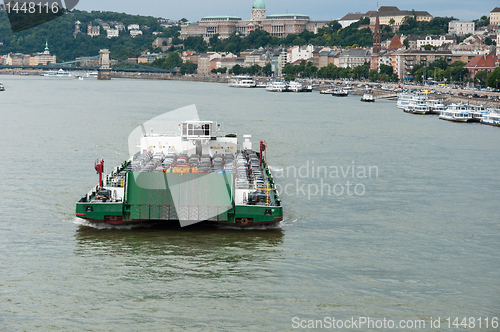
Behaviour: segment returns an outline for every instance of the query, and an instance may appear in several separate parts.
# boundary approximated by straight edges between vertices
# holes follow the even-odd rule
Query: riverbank
[[[441,99],[446,103],[459,103],[488,106],[500,108],[500,100],[493,100],[489,97],[494,96],[500,97],[500,92],[481,91],[477,93],[489,98],[473,98],[467,95],[471,93],[470,89],[439,87],[430,87],[396,83],[385,83],[321,79],[312,79],[314,90],[319,90],[337,85],[347,85],[353,87],[352,94],[364,94],[369,88],[373,95],[380,98],[397,100],[397,93],[392,90],[399,88],[406,89],[431,89],[441,94],[439,95],[430,95],[434,98]],[[228,77],[225,75],[201,75],[195,74],[181,75],[177,75],[170,73],[148,73],[126,72],[115,72],[111,71],[111,78],[142,79],[168,80],[219,83],[228,84]],[[37,76],[42,76],[45,71],[38,70],[1,69],[0,75],[14,75]],[[273,80],[273,78],[267,77],[256,77],[257,81],[264,82]],[[77,71],[75,73],[83,73]]]

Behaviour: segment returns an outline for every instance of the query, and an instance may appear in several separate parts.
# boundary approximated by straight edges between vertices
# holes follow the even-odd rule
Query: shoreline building
[[[255,30],[263,30],[276,37],[283,38],[290,34],[298,34],[306,30],[314,32],[326,25],[329,22],[323,21],[311,21],[309,16],[301,14],[279,14],[267,15],[263,0],[255,0],[252,7],[250,20],[243,20],[239,17],[235,16],[209,16],[203,17],[199,22],[185,22],[181,27],[181,33],[180,38],[185,39],[192,36],[197,36],[202,35],[206,41],[218,33],[220,39],[224,39],[229,38],[234,32],[243,38]]]
[[[47,40],[46,43],[45,48],[43,53],[37,53],[32,55],[29,59],[29,64],[30,66],[41,65],[46,65],[49,63],[56,64],[56,57],[55,55],[51,55],[49,49]]]
[[[404,22],[406,16],[413,17],[419,22],[423,21],[430,22],[433,16],[426,11],[402,10],[395,6],[380,6],[377,11],[379,18],[380,25],[388,25],[398,29]],[[364,15],[370,17],[370,25],[374,27],[376,18],[371,12],[370,15]]]

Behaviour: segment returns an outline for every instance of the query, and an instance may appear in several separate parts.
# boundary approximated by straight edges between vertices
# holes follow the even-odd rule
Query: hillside
[[[171,36],[173,28],[166,29],[161,26],[157,18],[110,12],[89,12],[75,10],[70,13],[37,27],[13,34],[10,25],[6,12],[0,12],[0,43],[4,43],[0,48],[0,55],[7,54],[11,52],[29,54],[43,51],[47,39],[51,53],[56,55],[59,61],[69,61],[81,56],[88,56],[97,55],[100,49],[106,48],[110,50],[113,57],[125,58],[138,55],[143,50],[150,48],[152,43],[156,38],[151,32],[155,31],[164,31],[166,35],[159,35],[163,37]],[[119,37],[108,39],[101,27],[101,35],[93,38],[85,34],[79,34],[74,39],[74,22],[78,20],[82,23],[82,32],[86,32],[86,25],[95,19],[100,19],[107,23],[115,21],[122,22],[125,26],[132,24],[146,25],[150,28],[150,32],[132,38],[127,31],[122,31]]]

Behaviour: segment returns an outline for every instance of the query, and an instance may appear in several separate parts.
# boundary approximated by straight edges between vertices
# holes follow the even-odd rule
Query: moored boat
[[[273,82],[269,82],[266,87],[266,90],[270,92],[283,92],[287,91],[287,87],[285,82],[279,81],[275,81]]]
[[[424,100],[415,99],[411,99],[408,104],[404,107],[404,112],[416,114],[427,114],[431,111],[429,111],[429,107],[426,101]]]
[[[480,121],[483,125],[484,124],[495,126],[500,126],[500,113],[494,112],[496,111],[491,111],[483,117]]]
[[[303,85],[300,83],[295,81],[291,81],[287,83],[287,91],[292,92],[302,92],[303,90]]]
[[[76,203],[76,216],[93,223],[124,224],[156,222],[167,223],[179,223],[184,226],[200,222],[232,225],[240,227],[278,223],[283,219],[282,207],[273,177],[265,159],[267,144],[261,140],[258,151],[252,150],[251,135],[244,135],[242,146],[238,147],[238,138],[236,134],[221,135],[219,123],[211,121],[186,121],[179,124],[180,134],[144,134],[140,140],[140,151],[104,177],[104,160],[97,160],[94,166],[99,175],[99,183],[86,195]]]
[[[440,119],[457,122],[466,122],[471,121],[472,117],[472,116],[469,112],[467,105],[461,104],[451,104],[439,115],[439,119]]]
[[[329,95],[333,94],[333,89],[329,88],[321,90],[320,91],[319,93],[322,94],[331,94]]]
[[[423,93],[417,93],[413,94],[405,93],[400,93],[398,96],[397,103],[397,107],[404,110],[408,105],[411,102],[417,103],[422,102],[427,102],[428,96],[427,94]]]
[[[348,91],[346,89],[338,88],[336,89],[334,89],[332,93],[333,96],[341,97],[345,97],[348,96]]]
[[[252,88],[256,86],[256,83],[254,79],[250,77],[246,76],[232,76],[234,77],[229,77],[228,86],[231,87],[235,87]]]
[[[445,110],[445,105],[442,100],[438,99],[427,100],[427,105],[429,108],[429,113],[432,114],[441,114],[441,112]]]
[[[490,111],[485,107],[481,105],[476,106],[470,105],[469,108],[469,112],[471,115],[471,122],[480,122],[482,118],[486,116]]]
[[[313,90],[313,86],[309,84],[304,86],[303,87],[303,91],[306,92],[312,92]]]
[[[362,96],[361,101],[364,102],[375,102],[375,99],[373,95],[371,94],[366,93]]]
[[[3,84],[1,82],[0,84],[0,91],[5,91],[5,88]]]

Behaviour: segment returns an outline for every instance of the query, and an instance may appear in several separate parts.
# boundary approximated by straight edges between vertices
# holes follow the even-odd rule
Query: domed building
[[[300,14],[281,14],[267,15],[264,2],[263,0],[254,0],[251,12],[251,20],[243,20],[239,17],[233,16],[209,16],[203,17],[199,22],[187,22],[181,26],[181,40],[191,36],[197,36],[201,35],[207,40],[217,34],[221,40],[229,37],[236,32],[242,37],[247,36],[251,31],[259,29],[267,32],[271,35],[279,38],[283,38],[290,34],[299,34],[305,30],[316,33],[316,31],[328,23],[328,21],[311,22],[309,16]]]
[[[252,7],[251,18],[252,21],[260,21],[266,18],[266,11],[264,2],[261,0],[255,0]]]

